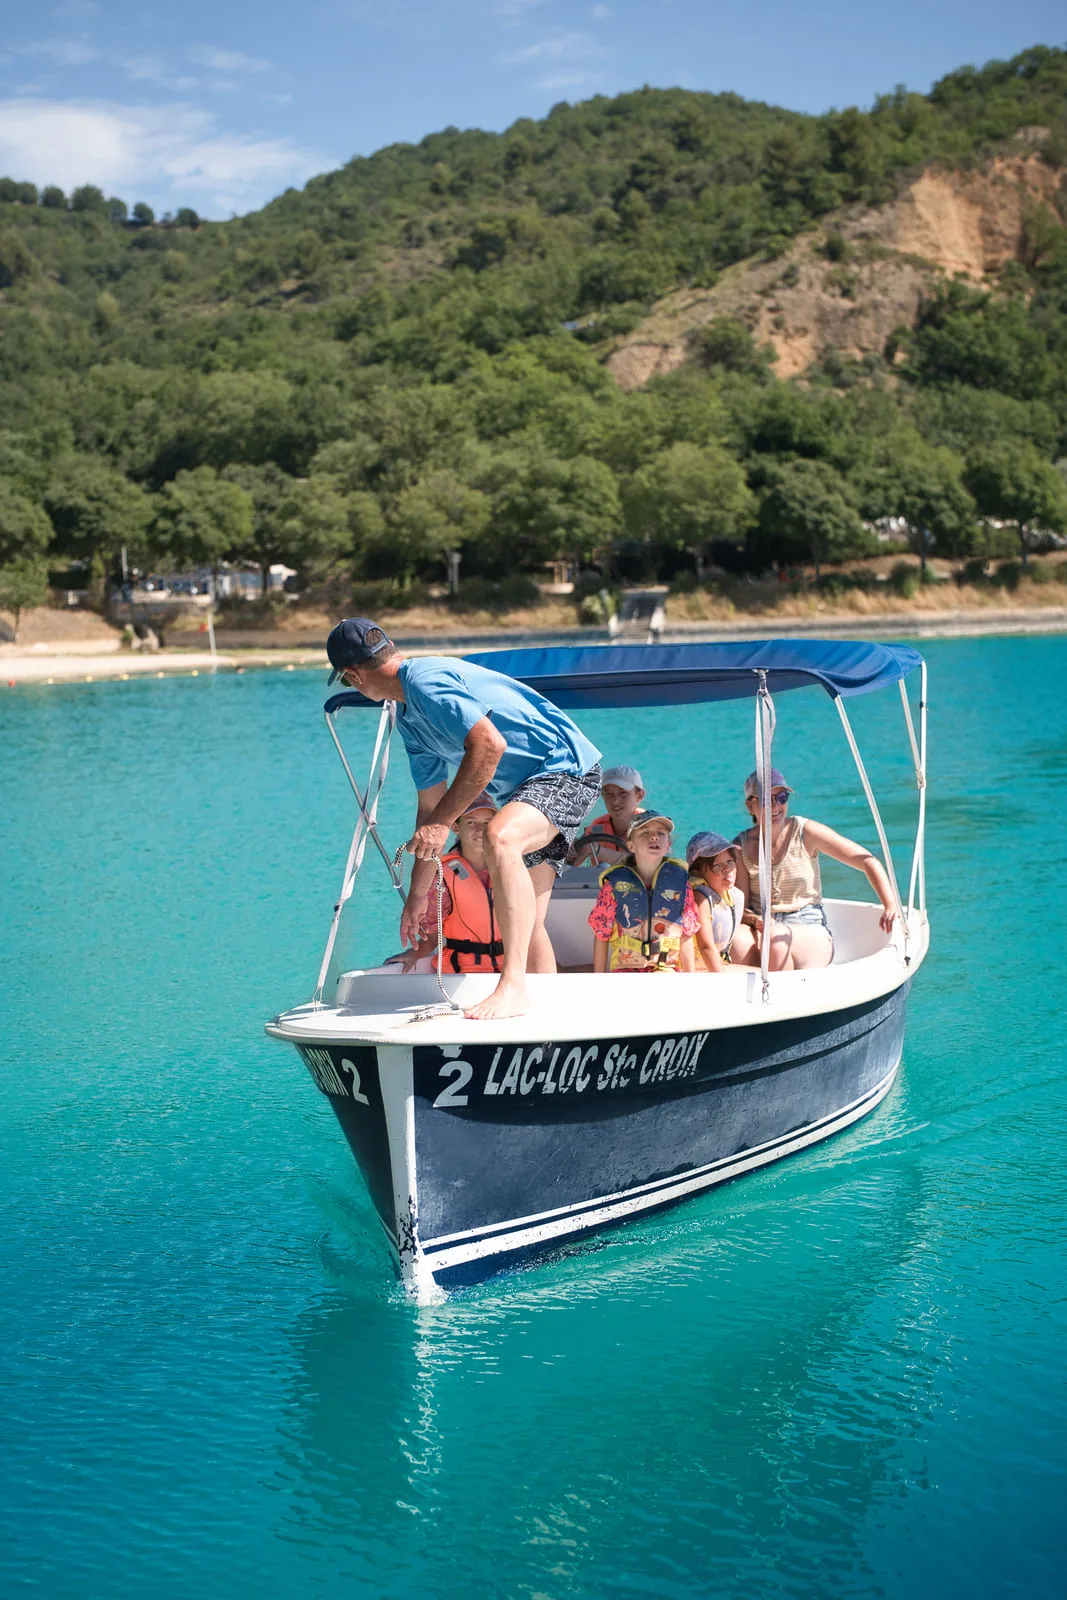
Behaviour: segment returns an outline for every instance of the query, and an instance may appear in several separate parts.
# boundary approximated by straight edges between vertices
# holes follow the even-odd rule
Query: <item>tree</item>
[[[871,543],[846,482],[838,472],[826,462],[801,460],[770,466],[760,503],[758,527],[750,544],[755,557],[764,561],[800,559],[812,561],[818,580],[823,562],[844,560],[867,552]]]
[[[619,536],[622,519],[617,480],[609,467],[587,455],[565,460],[535,448],[500,454],[491,460],[481,479],[492,495],[492,522],[481,544],[490,565],[505,570],[529,568],[560,556],[581,562]]]
[[[758,346],[746,324],[734,318],[718,316],[705,326],[694,331],[690,338],[690,347],[697,360],[707,368],[751,375],[764,380],[769,376],[769,369],[776,357],[772,346]]]
[[[152,512],[151,504],[145,491],[107,463],[89,456],[72,455],[59,462],[45,495],[45,505],[55,531],[58,550],[71,557],[88,561],[92,582],[101,587],[108,574],[117,569],[123,546],[134,563],[146,553],[146,535]]]
[[[24,609],[44,605],[49,595],[47,563],[38,556],[20,556],[12,561],[0,566],[0,607],[12,612],[14,616],[14,643],[18,643],[21,614]]]
[[[966,469],[965,481],[982,516],[1014,525],[1018,537],[1023,568],[1027,566],[1031,539],[1038,530],[1061,532],[1067,529],[1067,486],[1053,465],[1026,441],[1013,440],[991,445],[973,455]]]
[[[98,332],[102,334],[111,330],[119,320],[120,310],[117,300],[109,291],[103,290],[96,298],[94,306],[94,324]]]
[[[196,230],[201,226],[201,219],[196,211],[188,207],[181,207],[174,218],[174,227]]]
[[[128,218],[128,209],[126,203],[119,197],[110,197],[105,202],[106,212],[110,221],[116,224],[124,224]]]
[[[205,466],[180,472],[161,492],[154,526],[156,541],[178,561],[211,568],[217,592],[218,569],[222,560],[237,553],[247,546],[253,531],[254,507],[251,495],[237,484],[221,479],[213,468]]]
[[[139,227],[149,227],[155,222],[155,213],[149,205],[143,202],[138,202],[132,207],[132,222]]]
[[[56,185],[47,185],[41,193],[41,204],[44,208],[65,210],[67,206],[67,201],[63,190]]]
[[[387,530],[390,547],[394,550],[400,572],[405,579],[416,566],[424,562],[443,558],[447,551],[460,547],[483,533],[490,520],[491,502],[485,493],[464,483],[449,469],[441,469],[427,473],[417,482],[399,493],[387,519]]]
[[[294,511],[300,487],[297,481],[271,462],[261,465],[242,463],[225,467],[219,475],[225,482],[238,485],[250,496],[253,508],[252,528],[242,554],[256,562],[260,569],[264,596],[268,591],[271,566],[280,563],[301,566],[303,532],[299,518]]]
[[[77,187],[72,193],[70,207],[73,212],[82,213],[107,214],[107,203],[102,191],[95,185],[88,184]]]
[[[52,527],[44,511],[19,492],[9,480],[0,479],[0,567],[20,560],[35,559],[43,555],[52,537]]]
[[[863,510],[871,517],[901,516],[908,524],[925,580],[927,558],[932,554],[951,560],[961,560],[973,552],[977,527],[977,507],[963,480],[964,461],[951,448],[931,446],[912,430],[901,430],[889,436],[882,463],[863,477]]]
[[[741,540],[755,519],[756,503],[739,463],[720,446],[712,444],[703,448],[681,441],[663,451],[633,475],[625,495],[627,519],[634,536],[693,551],[700,561],[713,540]]]

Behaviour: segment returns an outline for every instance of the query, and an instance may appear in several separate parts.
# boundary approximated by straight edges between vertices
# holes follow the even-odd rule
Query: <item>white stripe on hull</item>
[[[407,1287],[421,1300],[435,1275],[472,1261],[513,1254],[575,1236],[646,1211],[663,1207],[811,1145],[840,1131],[875,1108],[890,1090],[899,1066],[899,1057],[883,1080],[872,1090],[829,1117],[792,1132],[788,1136],[668,1180],[645,1184],[623,1193],[606,1196],[597,1202],[505,1222],[420,1243],[417,1262],[400,1256],[401,1273]]]

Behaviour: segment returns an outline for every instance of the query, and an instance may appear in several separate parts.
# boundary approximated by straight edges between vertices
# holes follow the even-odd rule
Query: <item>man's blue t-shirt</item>
[[[585,774],[599,761],[600,753],[560,709],[529,687],[505,675],[454,657],[426,657],[403,661],[398,674],[406,699],[398,705],[397,727],[408,754],[413,780],[419,790],[450,780],[448,768],[457,768],[465,755],[464,741],[474,725],[487,716],[507,743],[487,791],[501,805],[526,780],[538,774]]]

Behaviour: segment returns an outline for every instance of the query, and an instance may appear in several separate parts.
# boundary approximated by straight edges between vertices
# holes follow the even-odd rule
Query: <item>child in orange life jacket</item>
[[[601,794],[606,808],[604,813],[595,817],[576,841],[568,857],[568,863],[573,865],[588,862],[598,865],[615,865],[627,858],[630,849],[626,841],[627,828],[635,816],[648,814],[642,803],[645,796],[645,790],[641,774],[631,766],[621,765],[608,768],[602,774]]]
[[[442,895],[443,972],[499,972],[504,947],[494,913],[490,875],[485,849],[485,827],[498,808],[484,791],[468,806],[455,823],[460,847],[441,857],[444,879]],[[403,971],[411,971],[422,958],[428,958],[424,970],[433,970],[437,949],[437,877],[432,882],[418,947],[404,955]]]
[[[694,971],[693,937],[700,923],[685,864],[670,855],[673,822],[662,814],[652,813],[634,817],[626,833],[630,853],[624,863],[607,869],[600,875],[601,892],[588,920],[594,934],[594,972],[641,971]]]

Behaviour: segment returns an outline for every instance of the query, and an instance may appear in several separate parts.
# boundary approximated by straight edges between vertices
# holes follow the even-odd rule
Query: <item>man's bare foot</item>
[[[493,992],[480,1002],[464,1011],[465,1017],[472,1020],[488,1020],[511,1017],[525,1014],[529,1008],[529,1001],[524,985],[501,982]]]

